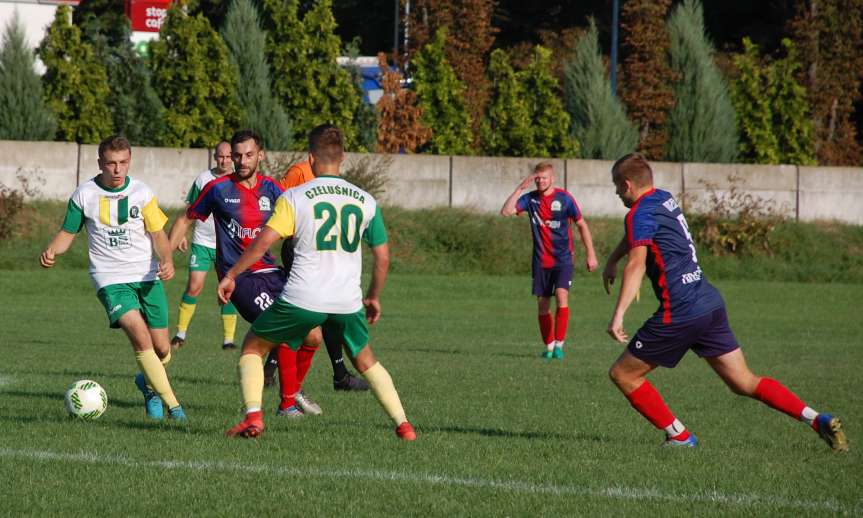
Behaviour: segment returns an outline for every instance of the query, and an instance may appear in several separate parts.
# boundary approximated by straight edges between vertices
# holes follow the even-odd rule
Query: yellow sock
[[[243,400],[246,407],[247,412],[261,410],[262,406],[262,399],[264,384],[264,378],[263,361],[261,357],[256,354],[243,354],[240,358],[238,366],[238,370]]]
[[[223,314],[221,315],[223,326],[223,331],[224,343],[233,343],[235,336],[237,321],[237,314]]]
[[[371,389],[384,409],[397,425],[407,421],[406,415],[403,408],[391,377],[387,370],[378,362],[361,374],[369,383]]]
[[[172,390],[164,367],[153,349],[143,351],[135,351],[136,361],[148,384],[154,391],[158,393],[169,409],[178,406],[179,404]]]
[[[164,367],[168,367],[166,366],[171,362],[172,358],[171,350],[169,346],[166,356],[160,359],[161,362]]]
[[[196,303],[189,303],[184,301],[179,305],[178,323],[177,325],[178,331],[185,333],[189,326],[196,309]]]

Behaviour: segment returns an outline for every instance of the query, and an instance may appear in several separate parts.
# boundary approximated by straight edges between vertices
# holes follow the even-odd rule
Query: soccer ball
[[[72,384],[65,393],[65,406],[67,411],[71,416],[86,420],[93,420],[99,418],[106,410],[108,401],[106,392],[99,384],[91,380],[79,380]]]

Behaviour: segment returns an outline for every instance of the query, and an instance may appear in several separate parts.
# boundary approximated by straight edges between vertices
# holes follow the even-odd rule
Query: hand
[[[40,263],[42,267],[46,268],[50,268],[54,266],[55,262],[55,254],[53,249],[49,247],[45,250],[43,252],[40,256]]]
[[[363,300],[363,306],[365,307],[366,319],[370,325],[376,323],[379,319],[381,315],[381,307],[380,303],[378,299],[367,298]]]
[[[618,342],[623,343],[628,343],[629,338],[624,329],[623,328],[623,317],[615,315],[610,322],[608,327],[607,332],[612,338]]]
[[[189,248],[188,241],[186,237],[183,237],[183,238],[180,242],[177,247],[178,250],[182,252],[187,252]]]
[[[532,184],[533,184],[537,175],[536,173],[533,173],[529,175],[520,183],[519,187],[522,191],[523,190],[527,188]]]
[[[607,294],[611,294],[611,287],[613,284],[616,277],[617,269],[617,263],[607,262],[602,274],[602,278],[604,287]]]
[[[162,261],[159,263],[158,276],[160,280],[164,281],[168,281],[173,277],[175,272],[173,263],[170,259],[166,261]]]
[[[217,290],[219,301],[223,304],[227,304],[230,300],[233,292],[235,288],[235,281],[233,278],[226,275],[222,279],[219,283]]]
[[[596,270],[598,266],[598,261],[595,255],[592,254],[587,256],[586,261],[586,267],[588,271],[588,272],[592,272]]]

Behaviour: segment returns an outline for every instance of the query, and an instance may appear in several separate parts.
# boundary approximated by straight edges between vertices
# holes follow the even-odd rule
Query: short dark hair
[[[622,179],[627,180],[639,187],[644,187],[653,183],[653,179],[652,170],[647,160],[642,154],[635,152],[626,155],[617,160],[612,167],[612,174]]]
[[[331,124],[322,124],[312,129],[309,135],[309,151],[314,154],[317,159],[324,163],[329,163],[338,162],[341,158],[344,152],[344,137],[342,131],[337,127]]]
[[[262,150],[262,138],[258,133],[251,129],[245,129],[235,132],[233,135],[230,142],[232,148],[236,145],[251,139],[254,140],[258,148]]]
[[[124,137],[120,135],[112,135],[100,141],[98,148],[98,156],[100,160],[103,159],[105,151],[116,151],[129,150],[131,153],[131,146],[128,140]]]

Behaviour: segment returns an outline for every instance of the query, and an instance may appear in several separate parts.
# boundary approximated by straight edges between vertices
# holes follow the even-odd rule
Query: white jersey
[[[216,247],[216,233],[214,220],[212,214],[204,221],[196,220],[191,243],[215,249]],[[213,174],[212,170],[206,170],[198,175],[194,181],[187,195],[186,200],[187,205],[191,205],[196,201],[206,185],[219,176]]]
[[[109,285],[156,280],[158,269],[158,259],[153,250],[151,238],[147,233],[162,230],[168,218],[159,207],[155,195],[147,185],[130,177],[126,177],[125,185],[115,189],[104,188],[93,178],[78,186],[70,198],[62,229],[71,233],[77,233],[86,225],[88,236],[89,258],[89,272],[93,283],[97,290]]]
[[[278,198],[273,214],[266,225],[284,237],[294,236],[294,259],[289,276],[281,295],[282,300],[303,309],[322,313],[349,314],[363,310],[361,281],[362,261],[361,240],[373,247],[387,242],[387,235],[377,203],[370,194],[337,176],[322,176],[287,191]]]

